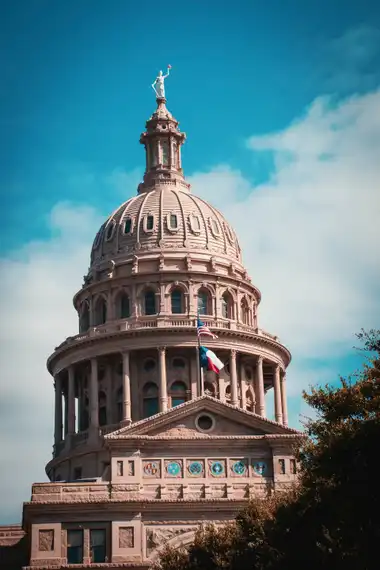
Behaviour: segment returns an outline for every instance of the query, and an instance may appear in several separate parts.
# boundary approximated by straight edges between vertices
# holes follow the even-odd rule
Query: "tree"
[[[317,418],[308,422],[305,427],[309,437],[296,453],[301,467],[298,487],[285,495],[252,502],[232,523],[219,528],[211,525],[199,531],[193,544],[187,550],[175,551],[167,548],[158,563],[159,570],[245,570],[281,570],[305,567],[309,570],[371,570],[379,567],[377,548],[380,541],[380,492],[377,483],[378,448],[380,439],[380,330],[372,330],[367,333],[363,330],[358,336],[368,359],[360,372],[347,379],[342,378],[339,387],[328,386],[312,388],[309,394],[304,392],[303,397],[317,412]]]

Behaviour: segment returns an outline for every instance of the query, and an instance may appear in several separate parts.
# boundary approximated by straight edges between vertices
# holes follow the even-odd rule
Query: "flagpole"
[[[200,336],[198,333],[199,312],[199,307],[197,313],[197,321],[196,326],[198,342],[198,360],[199,380],[199,386],[200,396],[204,396],[204,386],[203,375],[203,371],[201,363],[201,349]]]

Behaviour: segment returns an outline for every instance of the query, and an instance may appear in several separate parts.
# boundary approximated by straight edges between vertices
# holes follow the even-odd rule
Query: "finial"
[[[165,99],[165,88],[164,83],[165,79],[169,76],[171,65],[167,65],[167,72],[164,76],[162,71],[159,71],[159,73],[154,82],[152,85],[152,87],[156,93],[157,101],[160,100]]]

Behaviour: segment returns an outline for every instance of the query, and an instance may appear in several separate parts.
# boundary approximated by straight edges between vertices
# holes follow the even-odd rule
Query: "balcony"
[[[57,351],[73,344],[79,343],[94,337],[128,331],[144,330],[148,329],[152,330],[156,329],[177,328],[187,329],[196,328],[197,318],[194,316],[157,315],[148,317],[144,316],[112,321],[103,325],[92,327],[86,333],[82,333],[68,338],[56,348]],[[220,318],[210,318],[206,316],[201,319],[210,329],[217,330],[226,330],[243,332],[257,335],[279,343],[278,337],[270,334],[260,329],[232,320]]]

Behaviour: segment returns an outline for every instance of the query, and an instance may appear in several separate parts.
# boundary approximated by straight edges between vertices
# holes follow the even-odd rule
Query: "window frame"
[[[149,289],[145,291],[144,290],[143,309],[143,315],[146,316],[153,316],[157,314],[157,304],[156,293],[153,289]],[[148,312],[147,307],[147,295],[152,295],[154,311],[152,312]]]
[[[190,213],[192,214],[189,214],[189,220],[190,228],[193,234],[198,235],[201,233],[201,223],[200,216],[194,213]],[[195,227],[194,222],[195,218],[198,222],[199,226],[198,228]]]
[[[174,212],[169,212],[166,216],[166,224],[167,228],[171,233],[175,233],[179,231],[179,228],[180,226],[178,214]],[[174,216],[176,217],[176,226],[173,226],[171,222],[171,217]]]
[[[170,292],[170,304],[171,314],[175,314],[176,315],[180,314],[184,314],[185,312],[184,294],[182,289],[178,287],[173,287]],[[180,311],[174,311],[173,308],[173,296],[174,292],[175,294],[179,293],[180,297],[176,300],[178,301],[179,299],[179,305]]]
[[[126,216],[126,217],[123,221],[122,232],[123,230],[123,235],[131,235],[133,232],[134,226],[134,222],[132,217],[130,216]],[[126,225],[129,220],[130,224],[130,228],[128,232],[126,230]]]
[[[89,528],[89,551],[91,564],[100,563],[105,563],[107,560],[107,532],[106,528]],[[95,558],[93,549],[98,546],[92,544],[92,535],[96,533],[100,533],[100,531],[103,535],[104,539],[104,544],[100,545],[103,550],[103,555],[101,560]]]
[[[155,216],[153,213],[150,212],[146,214],[143,219],[143,229],[145,233],[150,234],[154,232],[155,230],[156,221]],[[152,228],[148,228],[148,221],[151,217],[152,219]]]
[[[115,232],[116,224],[115,220],[112,220],[107,227],[105,234],[105,241],[107,242],[111,241],[113,237]],[[111,233],[110,231],[111,228]]]
[[[66,530],[67,538],[66,554],[67,564],[83,564],[84,556],[84,529],[76,528],[70,528]],[[79,546],[75,546],[73,547],[69,546],[69,538],[70,534],[74,534],[74,532],[77,536],[81,535],[81,539],[79,542],[82,544]],[[81,552],[81,556],[75,558],[75,560],[70,559],[70,553],[74,552],[73,548],[74,549],[79,549],[79,552]]]

